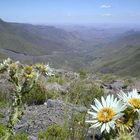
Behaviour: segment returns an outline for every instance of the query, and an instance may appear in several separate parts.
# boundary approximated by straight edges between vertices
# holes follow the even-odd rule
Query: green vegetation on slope
[[[87,71],[93,71],[107,73],[113,73],[125,76],[129,75],[132,76],[139,76],[140,60],[140,31],[130,31],[120,35],[116,35],[119,31],[113,31],[113,29],[109,29],[104,31],[91,28],[91,29],[85,27],[84,32],[82,29],[76,30],[72,32],[61,29],[51,26],[37,26],[29,24],[8,23],[0,20],[0,59],[7,57],[13,57],[13,59],[20,59],[20,61],[29,62],[42,62],[50,61],[53,67],[58,68],[72,70],[76,71],[80,69],[84,69]],[[106,36],[105,38],[104,33]]]
[[[93,69],[98,71],[99,70],[104,73],[113,73],[118,74],[124,76],[133,76],[135,77],[140,76],[139,72],[140,64],[140,31],[138,34],[137,32],[122,37],[118,39],[114,42],[110,43],[107,47],[103,48],[99,51],[97,55],[100,55],[101,57],[100,59],[93,61],[92,65]],[[134,39],[135,40],[130,40],[130,37]],[[135,37],[136,35],[136,39]]]

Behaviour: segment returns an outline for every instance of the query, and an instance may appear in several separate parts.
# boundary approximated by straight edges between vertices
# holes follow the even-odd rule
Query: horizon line
[[[47,23],[43,22],[45,23],[41,22],[43,23],[39,22],[38,23],[36,22],[37,23],[31,22],[26,22],[20,21],[22,22],[17,21],[9,20],[11,21],[7,20],[3,19],[5,20],[2,19],[4,18],[0,18],[1,21],[9,23],[25,24],[38,25],[43,25],[41,26],[50,25],[59,25],[57,26],[61,25],[59,26],[64,25],[70,25],[79,26],[77,25],[82,26],[83,25],[84,26],[89,25],[87,26],[91,25],[89,26],[97,24],[95,25],[123,25],[121,26],[126,25],[140,25],[140,23],[130,22],[80,22],[82,23],[78,22],[80,23],[76,22],[75,23],[73,22],[68,22],[70,23],[66,22],[49,22]]]

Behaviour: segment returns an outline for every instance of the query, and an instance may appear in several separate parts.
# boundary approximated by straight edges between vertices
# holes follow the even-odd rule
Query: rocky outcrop
[[[73,110],[77,112],[83,112],[87,111],[87,108],[83,106],[79,105],[74,105],[70,103],[66,103],[60,100],[53,100],[49,99],[43,104],[45,105],[41,105],[27,106],[25,112],[24,110],[24,114],[21,119],[15,127],[16,132],[17,131],[21,131],[26,132],[29,134],[30,140],[36,140],[37,134],[40,131],[44,130],[49,126],[52,124],[56,124],[63,125],[65,121],[69,121],[71,118],[72,112]],[[8,118],[5,117],[8,116],[8,112],[7,109],[1,109],[0,113],[1,111],[6,116],[0,121],[5,124]]]
[[[104,93],[107,94],[116,94],[122,90],[125,92],[132,90],[132,87],[128,85],[125,84],[124,81],[120,80],[110,80],[112,81],[104,82],[102,84],[104,89]]]
[[[138,80],[134,82],[134,88],[137,89],[137,90],[140,94],[140,80]]]

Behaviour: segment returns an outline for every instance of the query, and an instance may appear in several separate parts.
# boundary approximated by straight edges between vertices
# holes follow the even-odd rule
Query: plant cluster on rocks
[[[140,124],[139,123],[139,119],[135,113],[123,110],[122,103],[118,100],[116,98],[121,89],[124,92],[123,97],[127,96],[130,97],[129,94],[125,94],[126,92],[130,93],[134,87],[129,85],[130,81],[125,81],[115,76],[108,75],[103,77],[95,74],[90,74],[82,70],[77,73],[70,71],[64,70],[60,70],[53,69],[53,74],[52,73],[52,69],[50,69],[48,65],[41,64],[29,65],[22,64],[19,62],[15,62],[10,59],[3,61],[0,66],[0,70],[4,73],[0,75],[0,82],[1,84],[0,89],[2,89],[0,95],[0,137],[3,137],[8,134],[10,129],[7,129],[7,125],[9,121],[9,117],[11,113],[11,109],[9,109],[13,102],[12,98],[19,98],[10,94],[17,90],[22,97],[20,98],[22,102],[23,108],[19,109],[22,113],[12,127],[12,130],[15,132],[8,138],[15,140],[46,140],[50,139],[71,140],[83,140],[102,139],[105,137],[110,139],[107,132],[111,132],[112,138],[115,139],[113,131],[114,129],[114,120],[115,122],[115,130],[118,138],[122,139],[130,137],[140,138],[139,133]],[[105,105],[106,99],[110,104],[114,103],[114,107],[118,109],[115,115],[107,108],[103,110],[98,114],[100,104],[99,101],[100,96],[102,106]],[[115,117],[113,121],[110,120],[113,115],[121,120],[125,119],[127,123],[125,126],[133,128],[133,133],[127,133],[131,130],[123,132],[118,130],[122,128],[122,122],[120,121],[116,123],[117,119]],[[110,118],[106,118],[105,122],[100,125],[99,126],[100,122],[104,119],[103,111],[109,111],[105,113],[111,113]],[[16,87],[10,80],[12,77],[11,72],[15,73],[13,78],[17,77],[18,83]],[[94,118],[95,112],[101,120],[98,125]],[[28,84],[24,84],[24,81],[21,76],[22,74],[25,79],[27,78],[30,82]],[[94,125],[94,121],[97,128],[95,129],[89,129],[90,123]],[[22,85],[26,89],[26,93],[22,95],[21,88],[22,90]],[[88,109],[92,103],[92,109],[89,110]],[[97,108],[96,104],[98,104],[98,111],[93,109]],[[85,120],[89,121],[89,124],[85,122]],[[103,124],[108,122],[108,126]],[[133,119],[134,115],[137,119]],[[51,77],[48,77],[49,75],[53,75]],[[140,112],[137,109],[136,112]],[[135,120],[133,123],[132,119]],[[122,115],[123,112],[125,116]],[[102,129],[102,132],[99,130]],[[88,110],[89,115],[87,113]]]

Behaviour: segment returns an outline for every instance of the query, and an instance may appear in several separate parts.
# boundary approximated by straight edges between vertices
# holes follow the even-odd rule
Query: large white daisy
[[[137,91],[136,89],[132,90],[131,92],[125,93],[122,91],[118,94],[118,96],[124,103],[125,104],[129,107],[131,107],[131,108],[135,110],[133,111],[137,111],[140,115],[140,95]]]
[[[90,128],[95,128],[99,127],[101,128],[101,132],[106,131],[109,133],[111,128],[114,129],[115,127],[115,120],[116,120],[122,116],[123,115],[122,111],[124,111],[125,107],[121,101],[116,98],[115,99],[113,95],[108,95],[106,98],[106,99],[103,97],[101,97],[101,102],[98,102],[100,101],[96,99],[94,100],[95,104],[96,105],[91,105],[92,109],[92,111],[88,111],[88,114],[92,115],[92,119],[85,122],[90,123],[92,124]]]

